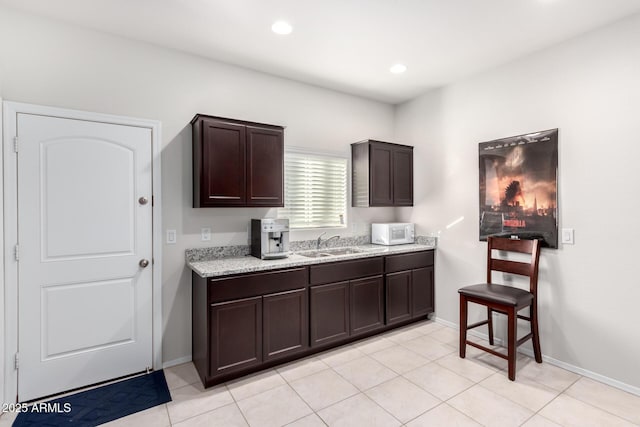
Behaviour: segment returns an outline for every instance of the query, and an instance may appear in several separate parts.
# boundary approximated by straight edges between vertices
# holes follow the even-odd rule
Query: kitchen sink
[[[331,256],[331,254],[317,251],[312,251],[310,252],[299,252],[296,254],[306,257],[314,258]]]
[[[350,254],[361,253],[365,251],[355,248],[326,248],[328,249],[310,251],[302,252],[298,252],[297,254],[305,257],[314,258],[325,257],[339,255],[345,255]]]
[[[333,255],[339,255],[352,254],[364,252],[362,250],[354,248],[334,248],[330,249],[326,249],[321,252],[326,253]]]

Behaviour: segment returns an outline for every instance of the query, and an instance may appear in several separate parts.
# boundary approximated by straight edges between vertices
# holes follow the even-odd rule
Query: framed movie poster
[[[544,131],[479,143],[479,197],[479,230],[480,240],[486,240],[487,236],[517,237],[524,239],[541,238],[543,247],[558,248],[557,193],[558,141],[558,129]]]

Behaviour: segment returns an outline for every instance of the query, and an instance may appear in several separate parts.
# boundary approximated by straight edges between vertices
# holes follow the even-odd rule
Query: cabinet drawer
[[[414,269],[433,265],[434,261],[434,251],[421,251],[423,252],[385,256],[385,273],[391,273],[401,271]]]
[[[361,259],[350,261],[344,261],[310,266],[310,283],[313,285],[337,282],[383,274],[383,257],[376,257],[374,258]]]
[[[249,274],[228,278],[219,278],[209,279],[208,286],[208,302],[211,303],[274,293],[305,287],[308,281],[308,269],[304,267],[290,269],[270,272]]]

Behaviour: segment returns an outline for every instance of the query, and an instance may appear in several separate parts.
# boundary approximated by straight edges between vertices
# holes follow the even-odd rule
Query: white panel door
[[[18,268],[18,342],[20,363],[18,375],[18,399],[25,401],[141,371],[152,366],[152,157],[151,130],[147,128],[39,115],[18,113],[17,130],[20,146],[18,154],[18,241],[20,249]],[[143,260],[150,262],[145,269]]]

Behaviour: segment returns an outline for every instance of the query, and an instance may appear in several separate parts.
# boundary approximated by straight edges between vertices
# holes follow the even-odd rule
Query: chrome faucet
[[[316,245],[316,249],[319,250],[321,246],[322,242],[322,236],[323,236],[327,233],[323,231],[317,239]],[[341,237],[339,235],[335,235],[330,237],[324,241],[326,247],[328,241],[335,238],[338,239]]]

